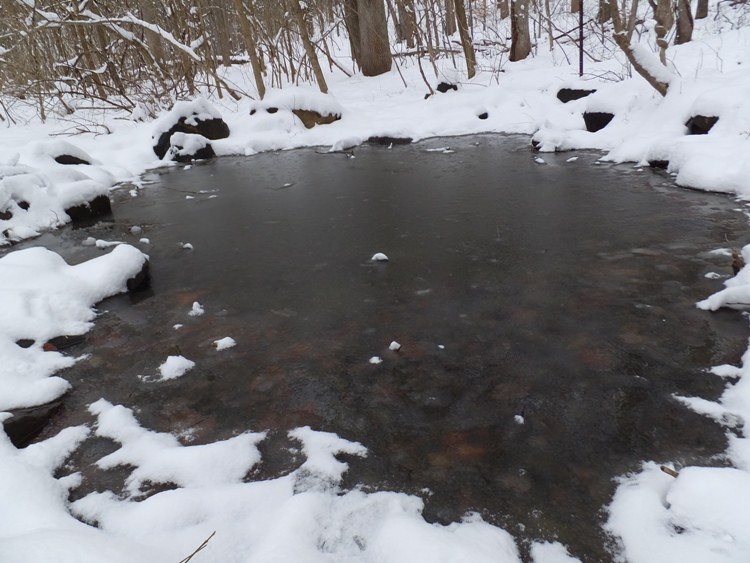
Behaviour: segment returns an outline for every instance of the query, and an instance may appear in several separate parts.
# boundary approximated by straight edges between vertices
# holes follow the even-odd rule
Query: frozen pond
[[[482,136],[436,140],[405,146],[355,148],[355,158],[307,150],[225,159],[151,176],[154,183],[132,198],[126,189],[117,193],[112,222],[45,236],[41,240],[73,261],[102,253],[79,243],[87,237],[133,242],[150,255],[153,281],[150,293],[105,301],[95,328],[70,353],[92,355],[62,375],[74,384],[54,427],[92,421],[84,406],[101,397],[136,409],[144,427],[190,435],[195,444],[225,438],[245,430],[275,430],[261,448],[265,456],[255,479],[277,475],[296,467],[284,432],[303,424],[363,443],[371,451],[366,459],[351,458],[347,483],[371,490],[400,490],[425,497],[427,520],[447,523],[473,510],[520,538],[559,540],[584,561],[606,561],[600,511],[614,492],[613,476],[637,469],[641,460],[703,462],[726,448],[722,429],[672,400],[673,393],[716,398],[723,386],[705,368],[738,360],[746,345],[747,325],[735,313],[698,311],[693,304],[721,287],[708,273],[731,274],[730,258],[709,251],[746,242],[747,220],[731,199],[668,187],[669,178],[630,166],[597,165],[595,153],[541,155],[546,163],[537,163],[525,137]],[[154,375],[166,356],[180,352],[198,365],[181,378],[156,384],[143,382],[138,375]],[[87,441],[72,462],[90,476],[85,465],[115,446],[102,438]],[[123,471],[98,472],[74,494],[121,485]],[[210,342],[229,335],[238,342],[235,348],[218,352]],[[188,316],[194,300],[203,304],[204,316]],[[391,259],[377,264],[368,259],[378,251]],[[403,346],[397,353],[387,348],[393,339]]]

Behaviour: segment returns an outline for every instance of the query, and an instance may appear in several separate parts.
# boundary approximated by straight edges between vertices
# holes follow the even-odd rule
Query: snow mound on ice
[[[174,379],[180,377],[195,366],[196,363],[180,355],[176,356],[169,356],[165,362],[158,367],[161,376],[161,380],[165,380]]]
[[[0,344],[0,411],[43,404],[61,396],[70,386],[64,379],[51,374],[74,364],[76,360],[53,351],[45,352],[42,345],[55,336],[83,334],[91,328],[95,313],[92,306],[105,298],[127,290],[126,282],[141,271],[148,257],[130,245],[118,245],[108,254],[71,267],[56,253],[38,246],[10,253],[0,259]],[[33,340],[34,344],[27,348],[22,348],[15,343],[23,339]]]

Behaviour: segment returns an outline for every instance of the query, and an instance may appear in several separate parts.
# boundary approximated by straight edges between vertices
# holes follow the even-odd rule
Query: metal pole
[[[583,77],[584,67],[584,0],[579,0],[579,77]]]

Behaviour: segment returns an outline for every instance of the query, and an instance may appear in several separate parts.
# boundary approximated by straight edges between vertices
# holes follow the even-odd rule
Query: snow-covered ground
[[[472,515],[448,527],[429,524],[422,519],[420,498],[391,492],[339,491],[346,464],[334,458],[337,453],[366,456],[365,447],[317,429],[299,428],[290,433],[306,460],[295,472],[274,481],[244,482],[245,474],[261,460],[256,445],[267,436],[250,431],[214,445],[184,446],[176,437],[144,429],[130,410],[107,402],[106,397],[90,406],[91,427],[66,428],[55,437],[19,450],[0,431],[0,562],[179,561],[216,533],[193,561],[520,561],[514,537]],[[648,159],[667,160],[678,185],[750,196],[750,30],[711,18],[698,22],[693,42],[668,49],[669,66],[676,76],[665,99],[614,57],[588,64],[584,81],[567,61],[576,54],[540,49],[535,58],[516,63],[481,60],[483,70],[472,80],[461,79],[458,90],[429,96],[415,62],[405,57],[391,73],[372,78],[328,73],[329,96],[303,86],[268,92],[265,101],[210,99],[230,128],[231,136],[211,143],[219,156],[310,146],[350,151],[370,136],[421,138],[486,132],[524,133],[539,141],[541,151],[601,148],[603,160],[643,165]],[[728,389],[717,403],[689,396],[677,399],[728,428],[727,468],[682,467],[676,479],[648,460],[639,474],[621,477],[605,529],[620,541],[622,557],[631,562],[750,562],[750,443],[742,427],[750,415],[750,351],[739,366],[715,366],[707,377],[725,377]],[[132,181],[134,198],[142,188],[138,177],[148,169],[176,164],[157,160],[151,148],[156,125],[113,113],[85,111],[40,123],[32,117],[0,130],[0,210],[13,216],[0,220],[0,246],[66,223],[65,209],[96,197],[119,182]],[[8,253],[0,259],[0,410],[39,405],[62,395],[70,385],[54,373],[84,358],[71,358],[43,346],[53,336],[83,334],[95,319],[95,303],[125,289],[125,282],[140,270],[147,256],[129,245],[93,242],[109,253],[75,267],[41,247]],[[79,474],[65,475],[65,457],[92,433],[116,440],[121,448],[96,462],[101,469],[122,465],[132,467],[123,498],[111,492],[93,493],[70,505],[67,492],[81,481]],[[725,290],[699,304],[706,309],[750,307],[750,274],[744,269]],[[532,545],[531,554],[536,563],[575,562],[560,543],[542,542]],[[290,110],[296,108],[338,113],[341,120],[307,130]],[[685,136],[685,122],[695,114],[719,116],[719,121],[706,136]],[[584,131],[583,111],[614,112],[613,123],[595,134]],[[180,356],[170,356],[159,369],[163,379],[178,377],[195,364]],[[597,89],[592,96],[564,104],[555,97],[561,86]],[[105,124],[109,134],[57,135],[79,125]],[[140,488],[146,482],[178,485],[143,500]],[[91,164],[62,165],[53,159],[64,152]],[[232,81],[247,83],[248,69],[227,69]],[[216,342],[217,351],[236,344],[229,336]],[[457,74],[447,58],[440,69],[445,76]],[[15,343],[23,338],[34,342],[25,349]],[[198,302],[189,314],[203,313]]]

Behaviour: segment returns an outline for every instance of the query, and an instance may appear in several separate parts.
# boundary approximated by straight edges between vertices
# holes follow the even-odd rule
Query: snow
[[[66,380],[52,374],[75,363],[76,359],[54,351],[44,352],[43,345],[52,338],[63,335],[81,335],[89,330],[96,315],[92,306],[106,297],[126,291],[126,281],[141,272],[147,257],[133,246],[119,245],[109,253],[74,266],[68,265],[59,255],[40,246],[9,253],[0,259],[0,332],[0,411],[43,404],[59,397],[70,387]],[[34,340],[34,344],[28,348],[22,348],[14,343],[22,339]]]
[[[383,253],[378,252],[371,257],[371,261],[387,261],[389,260],[388,256]]]
[[[148,107],[106,116],[75,110],[83,118],[103,119],[111,134],[57,135],[66,123],[52,118],[42,125],[30,117],[0,128],[0,214],[0,247],[68,223],[65,209],[105,194],[118,182],[136,180],[145,170],[175,164],[156,159],[151,141],[184,117],[188,123],[221,117],[230,125],[231,136],[211,143],[217,155],[247,155],[312,145],[353,153],[370,136],[408,137],[413,139],[490,132],[532,135],[541,152],[601,149],[603,162],[645,164],[652,159],[666,160],[678,185],[750,197],[750,75],[747,69],[750,27],[723,26],[721,17],[697,21],[694,41],[667,50],[668,67],[660,65],[645,33],[634,47],[637,58],[671,86],[663,99],[616,55],[587,62],[587,75],[581,80],[558,44],[554,53],[545,53],[540,39],[535,58],[515,63],[480,60],[481,72],[471,81],[446,58],[438,61],[440,77],[461,85],[458,91],[423,98],[427,90],[415,63],[405,56],[398,72],[367,78],[326,71],[330,94],[322,94],[309,85],[269,89],[265,100],[198,99],[180,102],[153,124]],[[64,459],[93,432],[87,425],[63,429],[55,436],[19,451],[0,431],[0,560],[12,563],[30,561],[180,561],[215,530],[204,560],[292,560],[319,561],[521,561],[514,540],[508,533],[471,514],[449,526],[430,525],[421,517],[422,499],[404,494],[340,489],[347,466],[337,454],[365,456],[364,446],[309,427],[292,430],[289,437],[300,442],[304,462],[282,478],[249,482],[245,478],[261,460],[257,445],[269,435],[250,430],[212,444],[184,445],[177,436],[141,428],[132,411],[103,399],[89,406],[94,436],[116,441],[120,448],[94,462],[97,472],[119,467],[129,472],[122,496],[109,491],[91,493],[68,506],[67,494],[83,477],[65,474]],[[720,377],[727,388],[717,400],[684,396],[674,397],[684,406],[711,418],[726,429],[728,445],[723,467],[681,467],[676,478],[662,472],[655,461],[645,461],[640,471],[619,478],[604,527],[621,545],[623,561],[700,563],[750,560],[750,447],[743,423],[750,418],[750,349],[739,366],[715,365],[705,377]],[[92,328],[96,302],[125,290],[125,281],[139,272],[148,257],[126,243],[91,238],[82,243],[102,249],[103,255],[73,267],[41,247],[6,253],[0,262],[0,411],[44,404],[71,389],[60,371],[84,359],[43,351],[43,344],[55,336],[82,334]],[[728,307],[750,310],[750,270],[746,268],[697,306],[709,312]],[[534,563],[572,563],[577,561],[560,542],[536,541],[528,549]],[[307,130],[291,112],[294,108],[341,116],[337,122]],[[158,369],[162,380],[180,377],[196,364],[180,355],[170,356]],[[685,122],[695,114],[720,118],[708,135],[686,136]],[[586,132],[582,112],[613,112],[614,120],[598,133]],[[135,41],[135,35],[117,25],[126,21],[162,34],[167,32],[130,15],[105,24],[111,30]],[[597,90],[590,96],[563,105],[554,95],[563,86]],[[171,141],[185,149],[206,146],[204,137],[180,134]],[[232,83],[246,84],[247,68],[224,71]],[[53,160],[64,153],[91,163],[64,166]],[[219,351],[237,344],[229,336],[213,342]],[[162,35],[190,57],[192,50],[170,36]],[[144,495],[153,483],[175,488]],[[205,309],[196,301],[187,315],[201,316]],[[35,341],[28,349],[15,344],[20,338]],[[526,422],[520,414],[512,418],[517,425]],[[741,252],[748,262],[750,245]],[[378,252],[372,261],[388,259]]]
[[[180,355],[175,356],[169,356],[165,362],[159,366],[158,370],[161,375],[161,380],[165,380],[174,379],[180,377],[195,366],[194,362]]]
[[[213,342],[212,344],[216,347],[217,351],[224,350],[236,346],[236,342],[233,338],[229,337],[225,337],[220,339]]]
[[[389,346],[389,350],[393,351],[397,351],[401,349],[402,345],[396,341],[392,341]]]

